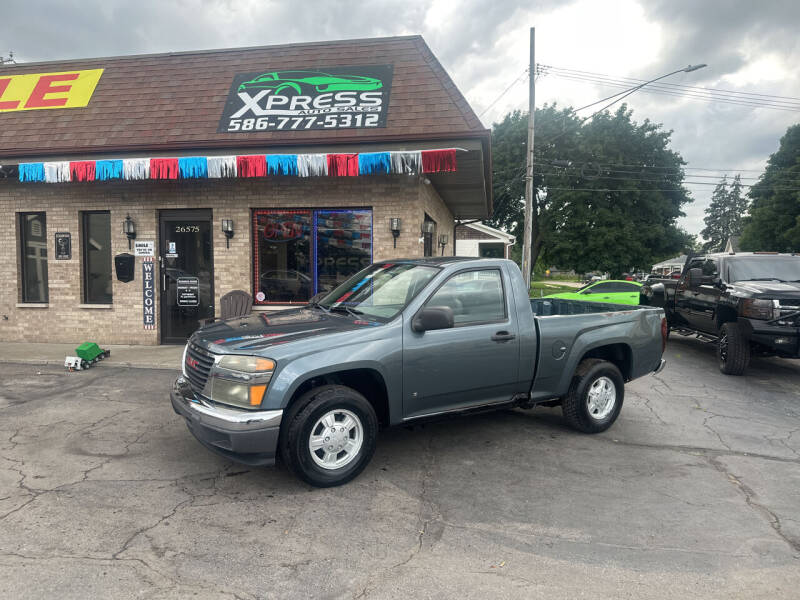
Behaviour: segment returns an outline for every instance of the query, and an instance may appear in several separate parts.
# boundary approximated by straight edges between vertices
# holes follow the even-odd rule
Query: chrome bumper
[[[185,419],[189,429],[202,444],[228,458],[252,465],[266,465],[274,463],[283,410],[249,411],[214,405],[195,395],[185,378],[181,376],[175,380],[170,396],[174,411]]]

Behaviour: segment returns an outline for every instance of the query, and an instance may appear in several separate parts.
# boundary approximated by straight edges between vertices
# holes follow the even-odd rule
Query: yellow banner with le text
[[[0,75],[0,113],[17,111],[85,107],[91,98],[104,69],[88,70],[6,76]]]

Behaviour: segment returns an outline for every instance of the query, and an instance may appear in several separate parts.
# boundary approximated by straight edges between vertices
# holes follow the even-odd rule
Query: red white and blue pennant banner
[[[319,176],[358,176],[378,174],[406,174],[456,172],[456,148],[431,150],[338,154],[290,154],[165,158],[141,158],[89,161],[21,163],[19,167],[19,181],[55,183],[121,180],[153,180],[251,178],[278,176],[312,177]]]

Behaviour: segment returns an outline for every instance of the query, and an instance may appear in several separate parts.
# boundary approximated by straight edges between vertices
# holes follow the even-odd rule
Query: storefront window
[[[48,303],[47,239],[46,226],[46,216],[44,212],[20,213],[20,245],[22,272],[21,283],[22,301],[28,303]]]
[[[255,302],[259,304],[280,303],[305,303],[316,293],[330,290],[372,262],[372,210],[255,210],[253,219]]]
[[[111,247],[110,213],[106,211],[82,212],[82,247],[83,269],[84,302],[95,304],[112,304]]]
[[[316,292],[328,292],[354,274],[366,267],[372,262],[372,215],[370,210],[349,211],[323,210],[315,213],[317,281]]]

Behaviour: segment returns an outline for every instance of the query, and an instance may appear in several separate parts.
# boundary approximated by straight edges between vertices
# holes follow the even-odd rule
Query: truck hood
[[[371,327],[380,326],[382,323],[340,313],[329,313],[317,308],[304,307],[285,311],[254,313],[248,316],[219,321],[198,330],[192,336],[190,340],[216,353],[231,353],[259,351],[266,348],[316,337]]]
[[[791,299],[800,298],[800,282],[782,282],[765,280],[763,281],[754,281],[738,282],[728,285],[732,292],[737,292],[742,295],[775,299]]]

